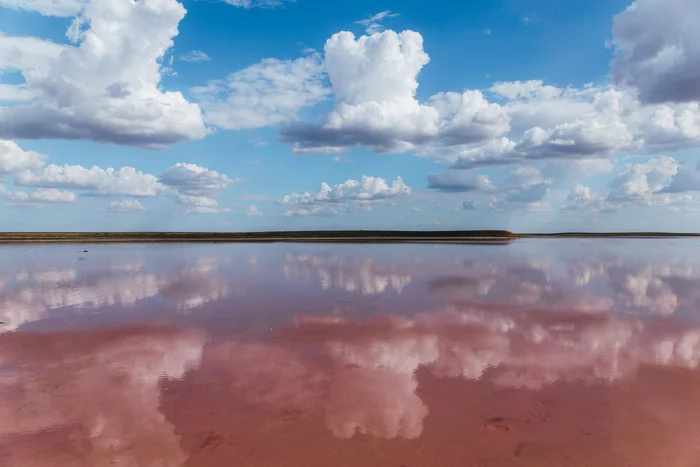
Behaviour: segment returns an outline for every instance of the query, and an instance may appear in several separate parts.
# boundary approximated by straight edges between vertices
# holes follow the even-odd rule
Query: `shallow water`
[[[700,241],[696,239],[630,240],[520,240],[508,245],[398,245],[222,244],[37,245],[0,246],[0,467],[339,466],[700,466]]]

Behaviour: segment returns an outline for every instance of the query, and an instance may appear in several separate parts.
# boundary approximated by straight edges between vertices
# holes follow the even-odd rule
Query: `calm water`
[[[509,245],[49,245],[0,247],[0,467],[351,466],[413,467],[418,466],[700,466],[700,240],[521,240]]]

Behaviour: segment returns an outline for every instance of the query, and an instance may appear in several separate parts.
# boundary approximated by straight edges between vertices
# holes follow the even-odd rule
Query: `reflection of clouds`
[[[693,369],[700,364],[700,329],[670,323],[622,319],[609,314],[592,314],[583,312],[523,311],[519,308],[502,309],[454,308],[421,315],[412,320],[377,320],[366,323],[356,323],[335,317],[299,319],[288,335],[297,341],[322,343],[335,365],[326,408],[326,425],[337,437],[348,438],[358,432],[384,438],[414,438],[421,435],[423,419],[429,411],[417,394],[416,370],[423,366],[436,376],[486,381],[505,387],[536,389],[558,382],[582,381],[587,382],[601,381],[611,383],[632,375],[643,365],[665,365]]]
[[[316,371],[303,359],[288,348],[270,344],[233,341],[215,345],[208,350],[206,364],[213,364],[217,370],[225,374],[226,378],[216,382],[220,386],[227,386],[239,393],[249,402],[271,407],[280,410],[299,410],[311,408],[322,395],[322,388],[328,379],[324,373]]]
[[[73,267],[69,269],[53,269],[41,270],[33,273],[33,277],[34,283],[43,286],[55,286],[62,283],[70,283],[76,280],[77,272]]]
[[[179,311],[188,311],[200,307],[209,302],[219,300],[227,296],[229,289],[227,282],[219,275],[219,260],[215,258],[200,258],[194,263],[181,268],[177,278],[169,283],[162,291],[162,295],[175,303]]]
[[[17,334],[4,337],[0,344],[0,362],[13,368],[0,373],[5,389],[22,397],[0,397],[0,436],[3,444],[17,447],[13,456],[3,459],[8,467],[28,467],[53,464],[60,457],[60,465],[67,467],[88,465],[98,467],[116,464],[146,467],[171,467],[183,465],[186,459],[172,425],[159,411],[160,397],[159,382],[163,379],[182,379],[188,370],[199,365],[205,340],[202,334],[163,328],[152,328],[57,334]],[[63,442],[53,447],[38,448],[47,432],[66,437]],[[33,449],[25,454],[20,450],[22,435],[34,435],[37,441]]]
[[[4,292],[0,289],[0,332],[14,331],[23,324],[47,318],[51,310],[68,307],[78,310],[97,310],[106,306],[135,307],[138,302],[163,294],[180,311],[190,310],[225,297],[229,290],[227,283],[218,273],[218,258],[203,258],[181,267],[176,274],[167,273],[145,272],[143,260],[120,259],[103,270],[88,269],[82,274],[80,269],[73,268],[67,269],[47,268],[13,274],[6,279],[13,286]]]
[[[419,365],[429,363],[437,357],[436,339],[432,336],[421,336],[403,328],[403,323],[397,321],[394,326],[384,328],[390,332],[381,339],[376,339],[371,332],[355,341],[332,340],[327,343],[328,349],[337,367],[330,389],[326,410],[326,425],[339,438],[351,438],[356,432],[389,439],[398,437],[410,439],[420,436],[428,409],[416,394],[418,383],[414,374]]]
[[[139,258],[140,259],[128,259],[118,260],[111,264],[111,268],[115,270],[123,271],[128,272],[140,272],[144,267],[146,263],[143,259]]]
[[[333,255],[327,256],[318,256],[299,254],[286,254],[283,271],[286,279],[306,282],[317,281],[324,290],[335,288],[353,292],[359,292],[364,295],[374,295],[383,293],[390,289],[400,295],[405,287],[411,282],[411,275],[404,272],[396,271],[396,267],[374,263],[373,258],[356,259]]]

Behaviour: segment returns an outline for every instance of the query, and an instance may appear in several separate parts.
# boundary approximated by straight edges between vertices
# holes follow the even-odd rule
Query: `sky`
[[[506,229],[518,232],[597,231],[700,231],[700,3],[696,0],[495,0],[476,2],[405,0],[334,2],[317,0],[0,0],[0,231],[247,231],[325,229]]]

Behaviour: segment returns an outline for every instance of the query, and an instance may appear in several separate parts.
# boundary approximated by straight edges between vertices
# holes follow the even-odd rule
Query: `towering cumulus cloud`
[[[283,129],[283,138],[296,144],[297,152],[317,153],[319,147],[330,153],[339,148],[357,145],[365,145],[378,152],[406,151],[424,143],[449,144],[480,141],[494,135],[499,135],[509,130],[508,121],[498,105],[489,104],[478,90],[463,93],[442,93],[432,97],[428,103],[421,103],[415,97],[418,86],[417,75],[430,60],[423,48],[423,37],[413,30],[397,33],[391,30],[357,38],[351,32],[341,32],[332,36],[325,44],[325,68],[330,80],[336,100],[335,108],[320,125],[298,124]]]
[[[161,90],[163,70],[161,62],[165,53],[173,44],[173,37],[178,34],[178,25],[187,11],[175,0],[108,1],[92,0],[65,2],[32,2],[16,0],[9,5],[46,14],[74,17],[66,35],[74,45],[62,45],[31,37],[0,37],[0,70],[20,71],[25,81],[20,87],[37,97],[18,104],[0,108],[0,138],[44,138],[87,139],[103,142],[150,147],[160,147],[180,141],[205,137],[205,130],[199,107],[187,101],[181,93]]]

